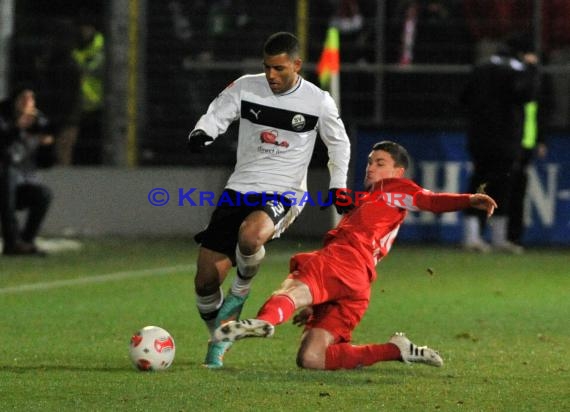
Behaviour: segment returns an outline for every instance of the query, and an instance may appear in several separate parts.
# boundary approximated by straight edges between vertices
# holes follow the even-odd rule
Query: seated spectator
[[[31,89],[23,88],[14,93],[11,98],[0,103],[0,212],[4,255],[29,255],[42,256],[46,254],[35,246],[35,240],[48,209],[51,201],[51,192],[46,186],[40,183],[34,173],[36,166],[36,159],[42,149],[53,144],[54,140],[51,134],[47,118],[40,112],[36,106],[35,94]],[[17,210],[27,210],[28,214],[23,230],[20,230],[16,214]]]

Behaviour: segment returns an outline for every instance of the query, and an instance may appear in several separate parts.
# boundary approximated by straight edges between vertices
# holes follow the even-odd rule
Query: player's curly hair
[[[298,57],[300,52],[299,42],[296,36],[291,33],[287,32],[278,32],[271,35],[266,41],[263,48],[264,55],[273,56],[285,53],[292,57]]]
[[[389,153],[395,162],[395,166],[400,167],[407,169],[410,163],[410,157],[408,151],[402,146],[392,141],[381,141],[373,145],[372,150],[381,150]]]

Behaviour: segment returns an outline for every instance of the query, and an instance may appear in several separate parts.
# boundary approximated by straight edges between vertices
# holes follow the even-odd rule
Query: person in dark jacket
[[[0,221],[2,233],[4,255],[32,255],[41,256],[45,254],[35,246],[35,240],[49,207],[52,197],[49,188],[39,182],[34,173],[36,166],[36,157],[43,147],[51,146],[54,141],[48,120],[36,106],[35,94],[30,88],[21,88],[14,93],[12,97],[0,103]],[[16,214],[16,210],[28,210],[27,217],[24,227],[20,230]]]
[[[494,249],[513,253],[521,253],[523,249],[508,240],[507,235],[509,202],[513,181],[513,171],[517,169],[522,156],[521,139],[523,128],[525,104],[535,98],[538,85],[537,55],[532,50],[531,42],[524,36],[514,35],[509,38],[496,54],[474,67],[461,98],[468,111],[467,148],[473,164],[473,169],[469,191],[484,191],[494,198],[499,205],[491,226],[491,246],[484,241],[481,235],[484,217],[474,211],[466,211],[464,222],[464,246],[469,250],[484,252]]]
[[[522,148],[521,160],[518,164],[513,174],[513,180],[512,193],[509,204],[509,212],[507,236],[509,241],[521,247],[522,247],[525,228],[524,215],[525,217],[525,200],[528,184],[528,171],[535,158],[542,159],[546,157],[548,151],[544,136],[543,129],[544,106],[543,102],[538,99],[526,104],[524,110],[525,115],[523,132],[521,144]]]

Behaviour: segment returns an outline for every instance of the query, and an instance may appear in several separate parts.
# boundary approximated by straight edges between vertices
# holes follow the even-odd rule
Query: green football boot
[[[238,320],[248,295],[238,296],[228,293],[220,310],[216,318],[215,324],[218,327],[232,320]],[[223,367],[223,358],[226,352],[230,349],[232,342],[208,342],[208,351],[203,366],[213,369]]]
[[[203,366],[207,368],[214,369],[223,367],[223,358],[226,352],[231,348],[232,342],[214,342],[208,341],[208,348],[205,360],[204,361]]]

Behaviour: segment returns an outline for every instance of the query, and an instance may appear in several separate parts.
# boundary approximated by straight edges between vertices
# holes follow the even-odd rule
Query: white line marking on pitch
[[[101,283],[141,277],[165,275],[190,270],[195,266],[184,265],[176,266],[161,268],[119,272],[73,279],[60,280],[49,282],[43,282],[19,285],[10,287],[0,288],[0,295],[33,291],[45,290],[79,285]]]

